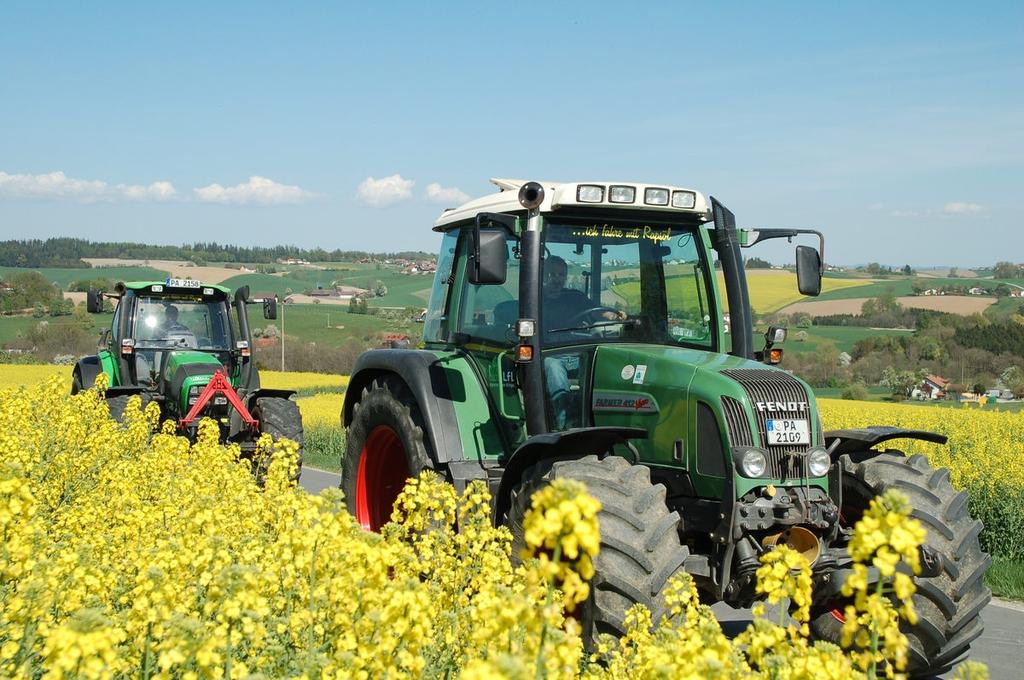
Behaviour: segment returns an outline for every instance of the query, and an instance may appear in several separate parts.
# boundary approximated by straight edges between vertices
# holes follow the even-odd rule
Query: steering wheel
[[[590,324],[602,321],[607,321],[624,320],[619,317],[619,310],[606,306],[596,306],[584,310],[572,316],[567,325],[573,327],[583,323]],[[605,312],[610,312],[615,315],[615,319],[607,319],[602,316]]]

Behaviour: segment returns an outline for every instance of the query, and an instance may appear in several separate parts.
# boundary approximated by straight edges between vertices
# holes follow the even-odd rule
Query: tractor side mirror
[[[796,263],[798,283],[798,290],[802,295],[815,296],[819,295],[821,291],[822,276],[821,269],[821,259],[818,250],[812,247],[800,245],[796,249]]]
[[[265,319],[272,320],[277,320],[277,297],[268,297],[263,299],[263,315]]]
[[[504,229],[496,228],[483,228],[478,225],[474,228],[472,248],[468,264],[468,275],[470,283],[478,285],[505,284],[507,271],[507,249]]]
[[[102,291],[91,289],[87,292],[86,306],[88,313],[101,313],[103,310],[103,300]]]

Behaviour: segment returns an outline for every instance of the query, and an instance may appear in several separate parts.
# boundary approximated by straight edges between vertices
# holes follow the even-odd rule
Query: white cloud
[[[357,196],[362,202],[373,207],[383,207],[409,199],[413,196],[411,190],[415,183],[413,180],[405,180],[399,173],[379,179],[368,177],[358,185]]]
[[[916,217],[920,216],[920,212],[913,210],[896,209],[889,212],[890,216],[899,218],[912,217]]]
[[[215,183],[207,186],[194,189],[194,193],[200,201],[213,203],[274,205],[279,204],[296,204],[312,198],[314,194],[297,186],[280,184],[268,178],[257,176],[251,176],[247,182],[228,187]]]
[[[948,202],[943,208],[942,212],[947,215],[958,215],[979,213],[983,211],[983,207],[979,204],[968,202],[961,202]]]
[[[443,187],[437,182],[428,185],[426,189],[426,196],[428,200],[452,206],[461,204],[469,200],[470,196],[456,187]]]
[[[10,174],[0,170],[0,195],[17,197],[70,199],[86,202],[126,200],[168,200],[175,197],[177,192],[173,185],[166,181],[159,181],[146,185],[109,184],[101,180],[87,180],[68,177],[62,170],[41,174]]]

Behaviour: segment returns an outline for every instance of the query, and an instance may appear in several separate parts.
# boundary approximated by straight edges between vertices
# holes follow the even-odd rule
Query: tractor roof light
[[[581,184],[577,188],[577,201],[583,203],[601,203],[604,199],[605,188],[601,185]]]
[[[649,205],[666,206],[669,204],[669,190],[664,188],[647,188],[644,193],[644,202]]]
[[[696,195],[694,192],[686,191],[674,191],[672,194],[672,206],[676,208],[691,209],[695,207]]]
[[[609,201],[613,203],[632,203],[635,201],[636,193],[635,187],[629,186],[614,185],[609,188]]]
[[[831,466],[831,457],[825,449],[818,448],[809,452],[807,456],[807,470],[810,477],[821,477],[827,474]]]
[[[160,284],[155,284],[151,286],[151,291],[155,293],[163,292],[164,290],[164,286]]]

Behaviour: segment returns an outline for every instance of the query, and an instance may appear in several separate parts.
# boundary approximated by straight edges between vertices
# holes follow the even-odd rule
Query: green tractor
[[[303,435],[301,416],[292,391],[263,388],[251,353],[252,343],[246,305],[262,302],[264,318],[276,319],[276,298],[250,300],[248,287],[239,288],[232,297],[230,289],[188,279],[170,278],[162,282],[119,282],[113,292],[89,291],[86,306],[90,313],[102,313],[104,297],[117,300],[111,327],[102,333],[98,355],[81,358],[73,370],[72,394],[92,386],[101,372],[109,378],[106,396],[112,418],[120,420],[131,396],[140,395],[144,406],[150,402],[159,404],[162,419],[173,419],[180,433],[194,439],[200,417],[213,418],[220,426],[222,443],[239,443],[244,456],[252,456],[258,436],[267,432],[276,439],[287,438],[299,444],[299,467],[300,471]]]
[[[493,494],[493,520],[511,527],[514,551],[523,544],[523,519],[532,493],[560,476],[581,480],[604,506],[599,516],[602,539],[590,596],[579,614],[589,644],[601,633],[622,634],[625,613],[635,602],[648,606],[657,621],[664,611],[662,587],[681,568],[694,577],[705,600],[744,608],[754,602],[758,557],[775,544],[788,544],[806,555],[813,565],[815,592],[812,626],[815,636],[838,642],[844,603],[840,587],[851,566],[846,548],[854,525],[873,497],[892,487],[907,494],[928,532],[915,601],[920,621],[908,627],[913,675],[941,672],[963,656],[982,629],[981,611],[992,595],[981,579],[991,560],[979,547],[980,523],[968,516],[966,495],[950,486],[948,471],[932,469],[925,459],[880,446],[892,439],[913,438],[944,443],[942,435],[885,427],[824,432],[813,393],[805,382],[778,368],[786,329],[770,327],[763,347],[756,349],[741,248],[774,238],[817,237],[818,247],[796,246],[797,286],[805,296],[820,293],[824,239],[817,231],[793,229],[739,230],[729,209],[695,191],[667,185],[494,181],[501,191],[444,212],[436,223],[441,246],[420,349],[377,349],[361,355],[352,374],[341,417],[349,432],[341,482],[351,511],[366,530],[380,530],[407,478],[434,469],[462,490],[471,480],[484,480]]]

